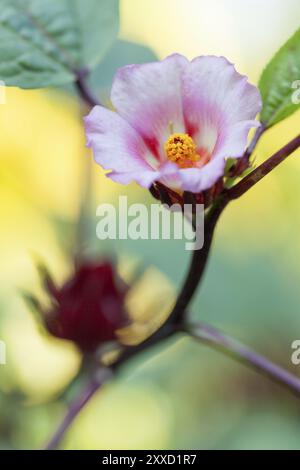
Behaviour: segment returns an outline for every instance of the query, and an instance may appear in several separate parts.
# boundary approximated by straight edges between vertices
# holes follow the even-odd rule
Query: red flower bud
[[[128,288],[118,280],[112,264],[107,262],[96,264],[85,263],[81,265],[74,274],[61,288],[57,288],[48,276],[45,285],[53,300],[53,306],[47,314],[45,322],[49,332],[56,337],[73,341],[83,352],[93,352],[102,343],[116,339],[116,330],[125,325],[127,317],[124,305],[124,297]]]

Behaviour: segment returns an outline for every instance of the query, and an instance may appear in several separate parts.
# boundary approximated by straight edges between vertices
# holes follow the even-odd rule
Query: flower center
[[[177,164],[180,168],[188,168],[194,166],[194,163],[199,161],[200,157],[196,151],[196,146],[192,138],[188,134],[180,133],[174,133],[169,136],[164,145],[164,148],[168,159],[173,162]]]

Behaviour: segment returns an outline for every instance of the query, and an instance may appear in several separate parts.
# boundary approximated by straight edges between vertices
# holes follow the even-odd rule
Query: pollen
[[[167,140],[164,145],[165,152],[169,160],[175,163],[182,168],[189,168],[194,166],[195,162],[199,161],[200,157],[196,151],[196,146],[192,138],[188,134],[180,133],[173,133]]]

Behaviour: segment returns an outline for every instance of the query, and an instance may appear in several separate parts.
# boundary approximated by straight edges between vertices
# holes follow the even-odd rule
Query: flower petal
[[[182,82],[181,78],[183,70],[190,64],[185,57],[178,54],[173,54],[160,62],[156,62],[138,65],[132,65],[124,67],[118,70],[112,86],[111,98],[112,102],[118,113],[136,129],[143,137],[147,143],[151,142],[151,148],[154,148],[158,158],[164,159],[163,144],[164,142],[172,132],[185,132],[185,128],[182,107],[182,96],[181,92]],[[173,126],[172,131],[170,132],[170,125]]]
[[[247,78],[236,71],[233,65],[223,57],[203,56],[193,60],[183,74],[183,101],[184,113],[187,127],[196,141],[199,147],[207,148],[214,154],[216,149],[219,156],[222,152],[223,157],[238,157],[242,155],[247,142],[247,130],[258,125],[254,119],[261,109],[261,98],[258,89],[254,86],[248,83]],[[248,124],[243,125],[244,120]],[[222,146],[226,141],[226,146]]]
[[[116,113],[101,106],[96,106],[84,120],[87,139],[87,145],[93,149],[95,161],[105,169],[112,170],[122,173],[146,171],[150,173],[152,169],[148,161],[151,155],[143,140],[135,130],[123,119]]]
[[[196,58],[190,64],[185,57],[175,54],[160,62],[124,67],[118,71],[113,84],[111,98],[117,114],[99,106],[94,108],[85,120],[88,145],[93,148],[96,161],[106,169],[113,170],[108,176],[115,181],[126,184],[133,180],[148,189],[154,181],[159,181],[175,189],[199,192],[210,188],[224,173],[225,161],[226,157],[241,157],[245,148],[250,128],[260,124],[254,119],[261,108],[261,99],[258,89],[248,83],[247,78],[237,73],[233,65],[222,57],[205,56]],[[163,146],[169,135],[174,132],[181,132],[190,134],[196,142],[200,155],[208,155],[209,162],[200,167],[182,169],[168,161]]]
[[[217,181],[220,178],[224,175],[225,164],[226,162],[224,158],[220,158],[213,159],[200,169],[196,168],[192,168],[184,169],[179,170],[179,176],[181,183],[181,188],[186,191],[190,191],[196,193],[203,191],[212,187]]]
[[[133,181],[137,182],[137,183],[146,188],[149,188],[154,181],[159,181],[167,186],[176,188],[180,188],[181,184],[179,177],[179,170],[176,164],[171,162],[167,161],[157,170],[138,172],[126,172],[121,173],[113,171],[108,176],[114,181],[123,184],[128,184]]]
[[[237,123],[230,127],[230,131],[221,135],[218,139],[214,149],[213,159],[222,157],[223,158],[229,156],[233,158],[238,158],[242,157],[245,149],[249,132],[251,128],[260,126],[260,123],[257,121],[249,120]]]
[[[114,181],[118,183],[126,185],[134,181],[138,183],[141,186],[148,189],[152,184],[159,176],[159,172],[152,170],[148,170],[144,171],[122,172],[113,171],[107,175],[110,178]]]
[[[166,186],[175,190],[188,191],[195,193],[197,193],[205,190],[211,188],[224,173],[225,163],[225,159],[221,158],[217,158],[212,160],[201,168],[193,168],[181,169],[172,163],[167,163],[166,165],[162,166],[156,179]]]

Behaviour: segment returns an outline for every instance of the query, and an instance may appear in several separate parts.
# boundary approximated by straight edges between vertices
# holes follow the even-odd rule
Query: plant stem
[[[177,331],[177,325],[182,323],[187,308],[192,298],[195,293],[204,273],[207,263],[213,238],[214,231],[218,220],[221,214],[229,201],[226,197],[221,196],[212,207],[206,216],[204,228],[204,247],[200,250],[195,250],[193,254],[186,278],[172,310],[165,322],[157,331],[141,343],[135,346],[128,346],[123,352],[120,357],[112,367],[116,369],[134,355],[145,350],[161,341],[166,339]]]
[[[75,83],[78,93],[81,97],[84,102],[90,107],[95,107],[93,106],[101,105],[100,104],[99,100],[95,97],[89,87],[88,82],[87,84],[88,71],[79,69],[76,72],[77,79]]]
[[[71,404],[63,420],[55,432],[53,436],[45,447],[44,450],[51,450],[57,448],[60,443],[66,432],[77,416],[83,408],[93,396],[101,386],[105,382],[110,378],[112,374],[110,369],[103,368],[98,370],[94,375],[91,381],[87,384],[85,389],[82,392]]]
[[[203,276],[207,263],[213,238],[214,232],[218,219],[230,200],[240,196],[249,189],[273,169],[300,146],[300,135],[299,135],[237,184],[219,197],[208,213],[205,219],[204,234],[204,245],[202,249],[194,251],[190,267],[184,284],[168,320],[169,323],[177,324],[181,323],[188,305],[192,298]],[[262,125],[258,130],[247,152],[252,152],[265,129]]]
[[[189,270],[187,276],[172,312],[171,313],[168,321],[176,324],[180,323],[191,300],[203,276],[207,263],[213,238],[215,227],[220,216],[228,202],[227,198],[220,196],[219,198],[209,211],[205,218],[204,233],[204,244],[202,250],[194,250]]]
[[[258,370],[271,379],[287,388],[291,391],[300,396],[300,379],[283,368],[257,353],[249,347],[245,346],[236,340],[223,333],[219,330],[217,328],[199,323],[200,324],[192,324],[183,326],[183,330],[195,338],[210,345],[215,349],[220,350],[228,355],[233,357],[248,366],[256,370]]]
[[[122,364],[138,353],[169,337],[178,331],[184,330],[197,338],[207,342],[242,360],[247,364],[260,370],[279,382],[284,384],[292,390],[300,394],[300,380],[288,372],[232,339],[228,337],[212,327],[202,325],[179,327],[182,323],[189,304],[192,299],[201,280],[207,264],[217,221],[230,200],[240,196],[273,169],[300,145],[300,135],[232,188],[220,195],[205,217],[204,236],[204,245],[202,249],[194,251],[191,262],[185,281],[176,301],[175,305],[168,319],[154,334],[138,345],[124,348],[118,360],[108,369],[101,369],[98,374],[93,376],[91,381],[83,392],[71,405],[63,421],[45,449],[52,449],[58,446],[67,430],[81,410],[103,383],[113,375]],[[90,108],[100,104],[91,92],[86,82],[87,72],[80,70],[76,72],[77,78],[76,85],[79,95]],[[245,155],[249,158],[264,130],[263,125],[257,132]]]
[[[282,162],[291,154],[300,147],[300,135],[296,137],[263,163],[254,170],[244,178],[238,183],[227,191],[227,195],[229,199],[234,199],[238,198],[244,194]]]

